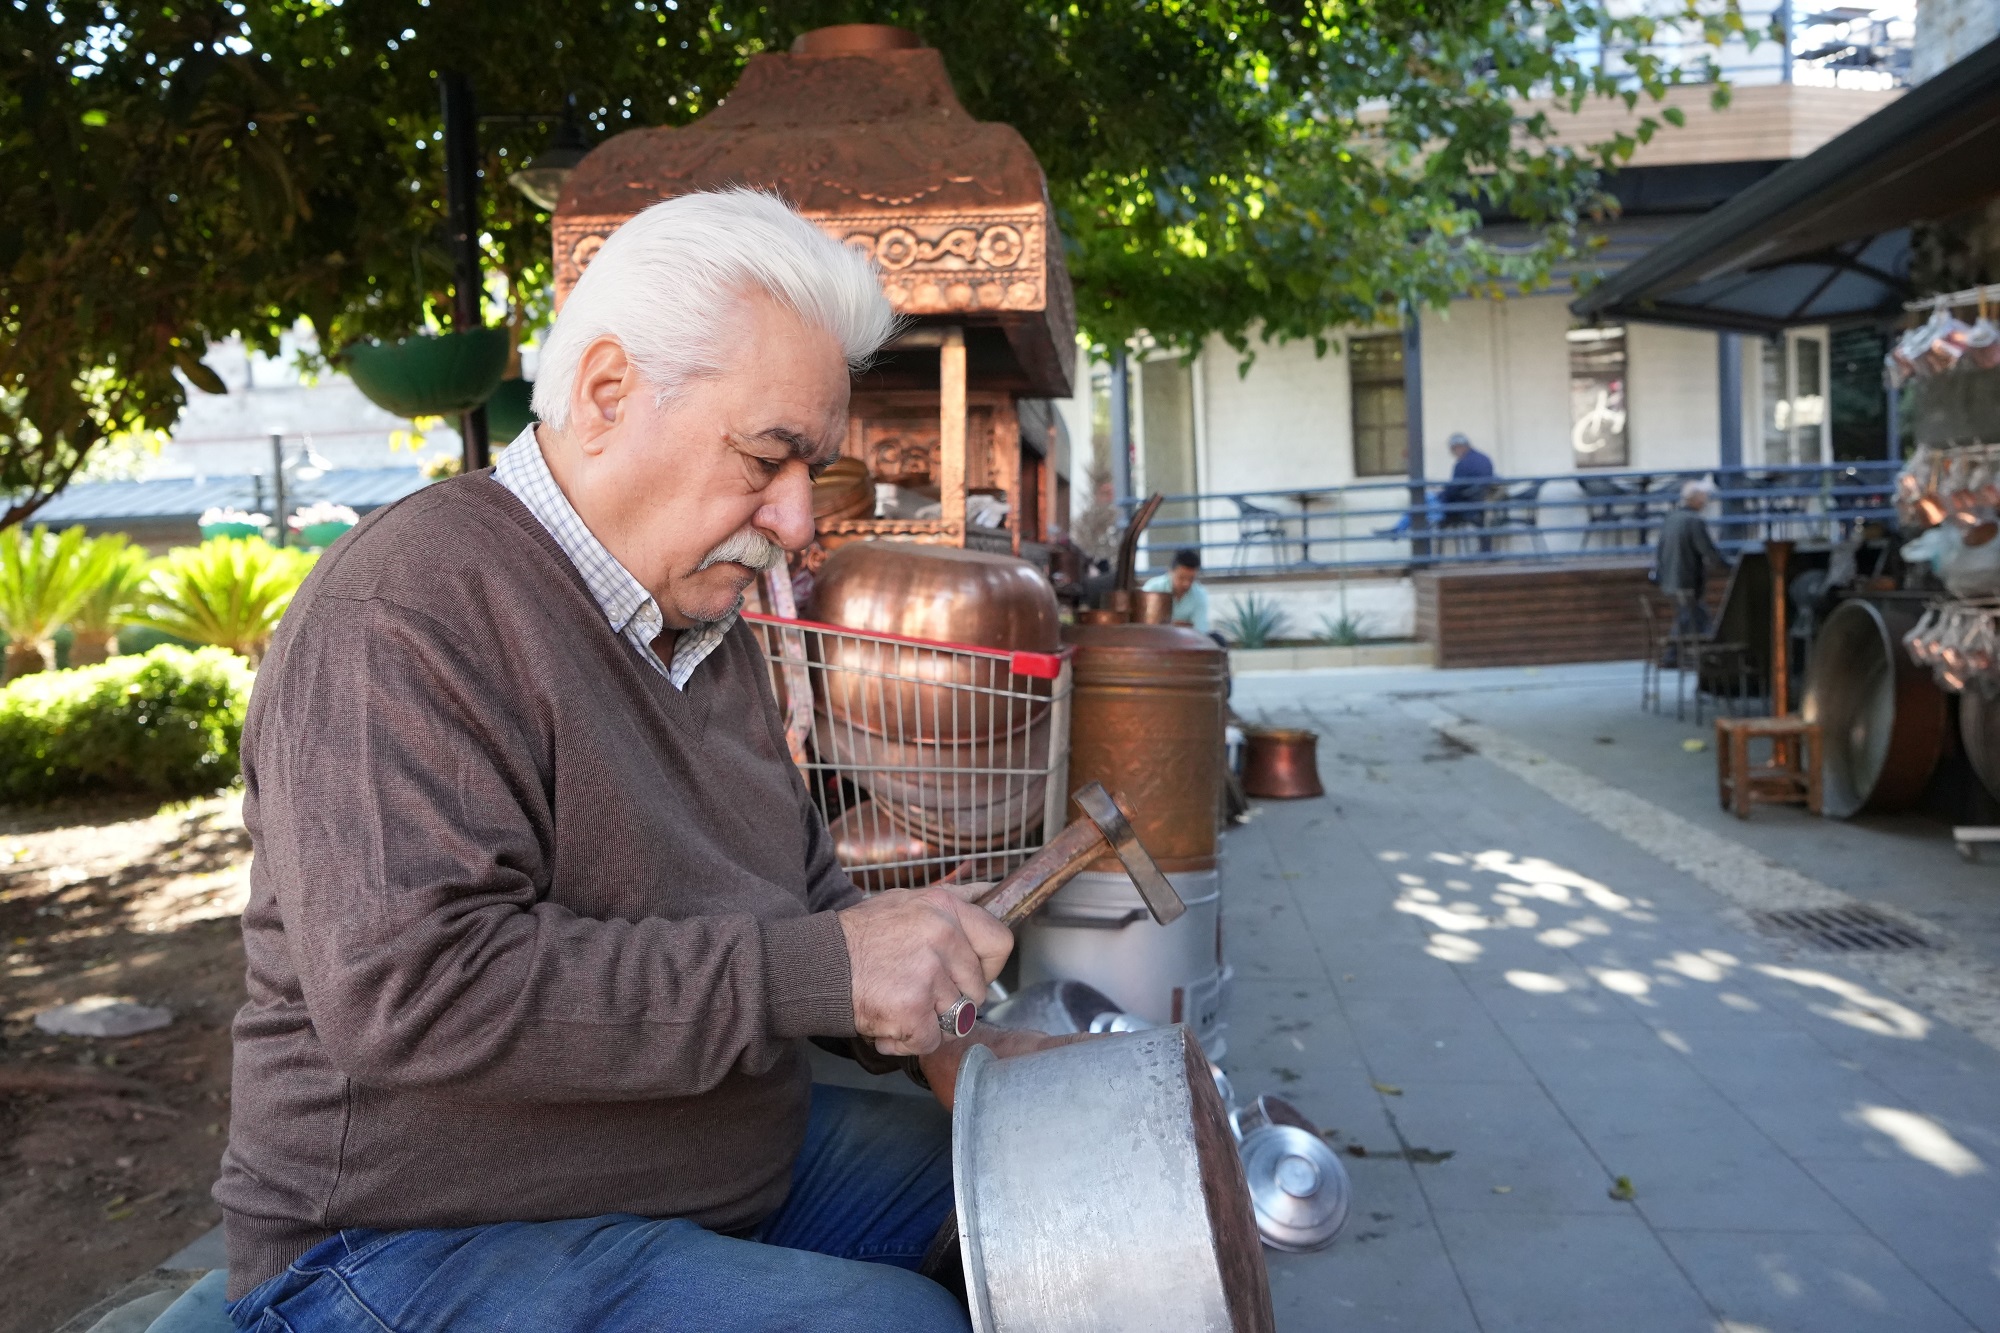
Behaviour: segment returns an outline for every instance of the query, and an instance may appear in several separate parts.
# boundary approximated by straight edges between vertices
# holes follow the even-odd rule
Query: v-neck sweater
[[[243,733],[244,814],[255,852],[244,924],[249,999],[235,1019],[231,1133],[215,1195],[224,1208],[232,1300],[342,1228],[411,1229],[622,1214],[679,1217],[726,1232],[751,1226],[782,1203],[805,1127],[809,1081],[801,1038],[852,1036],[851,977],[836,910],[858,899],[789,755],[760,648],[741,622],[678,691],[613,631],[563,550],[517,498],[483,472],[437,484],[368,517],[323,557],[293,602],[258,673]]]

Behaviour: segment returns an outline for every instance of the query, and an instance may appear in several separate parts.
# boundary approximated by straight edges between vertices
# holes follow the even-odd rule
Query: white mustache
[[[745,529],[733,535],[711,550],[698,564],[696,573],[723,562],[737,563],[760,572],[776,567],[786,559],[786,553],[783,547],[751,529]]]

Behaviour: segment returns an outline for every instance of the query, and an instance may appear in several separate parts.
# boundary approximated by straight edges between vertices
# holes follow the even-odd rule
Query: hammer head
[[[1091,782],[1073,794],[1073,800],[1096,825],[1109,846],[1114,850],[1156,922],[1165,926],[1185,913],[1185,905],[1138,838],[1120,804],[1099,783]]]

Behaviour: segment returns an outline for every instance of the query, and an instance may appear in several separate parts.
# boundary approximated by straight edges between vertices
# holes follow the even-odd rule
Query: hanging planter
[[[482,405],[491,397],[505,374],[509,348],[508,332],[502,328],[485,328],[439,335],[419,334],[391,343],[369,342],[353,344],[344,354],[345,367],[358,388],[372,402],[390,412],[408,418],[457,415]]]
[[[243,538],[263,535],[270,520],[268,516],[260,513],[253,514],[241,510],[217,507],[205,511],[198,520],[199,533],[204,541],[218,537]]]
[[[493,394],[486,402],[490,438],[496,448],[509,443],[536,420],[531,404],[534,382],[519,378],[503,379]]]
[[[302,507],[289,518],[289,526],[298,536],[300,545],[306,548],[323,549],[337,540],[358,522],[358,515],[352,508],[342,505],[323,502]]]

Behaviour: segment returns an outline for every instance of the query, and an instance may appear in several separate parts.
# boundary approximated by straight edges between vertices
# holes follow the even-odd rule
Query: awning
[[[186,519],[190,522],[211,507],[258,508],[260,479],[251,474],[74,484],[58,495],[34,515],[29,523],[43,523],[55,528],[80,523],[102,526],[127,521]],[[420,468],[330,469],[311,481],[293,482],[289,504],[300,505],[321,501],[343,504],[363,514],[422,488],[428,481]],[[262,503],[271,501],[265,489]]]
[[[1910,224],[1950,217],[2000,193],[2000,42],[1996,40],[1808,155],[1772,173],[1572,304],[1575,314],[1590,320],[1630,319],[1768,334],[1790,326],[1895,316],[1911,294],[1909,276]]]

